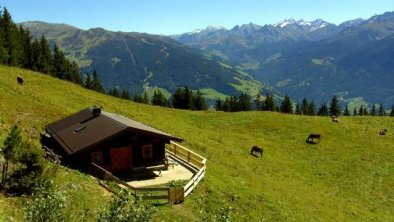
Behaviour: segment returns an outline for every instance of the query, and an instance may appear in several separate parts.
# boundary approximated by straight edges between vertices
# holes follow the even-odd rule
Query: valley
[[[344,22],[338,25],[328,23],[320,19],[311,21],[288,19],[273,25],[267,25],[261,26],[253,23],[236,26],[231,29],[209,27],[205,29],[173,36],[173,38],[188,46],[199,49],[211,57],[243,69],[258,80],[274,87],[280,92],[289,94],[294,100],[299,101],[304,97],[312,99],[319,104],[328,101],[334,94],[341,95],[341,101],[343,105],[351,103],[356,100],[364,99],[363,105],[372,104],[384,104],[387,108],[392,103],[394,92],[390,83],[394,81],[392,69],[393,59],[393,42],[394,12],[387,12],[380,15],[376,15],[368,19],[357,19]]]

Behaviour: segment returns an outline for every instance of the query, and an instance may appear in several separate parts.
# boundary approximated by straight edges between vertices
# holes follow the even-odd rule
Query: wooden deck
[[[149,200],[155,199],[156,200],[166,200],[172,203],[178,203],[183,202],[184,198],[188,196],[198,184],[205,175],[206,167],[206,159],[201,156],[178,144],[171,141],[171,143],[166,145],[166,152],[168,159],[167,165],[163,167],[168,168],[170,162],[181,165],[191,171],[193,176],[190,180],[185,186],[181,187],[157,187],[153,188],[139,187],[140,188],[135,187],[113,175],[112,173],[97,165],[92,162],[92,166],[98,171],[103,174],[104,178],[106,179],[115,181],[120,187],[132,190],[132,194],[136,199]]]

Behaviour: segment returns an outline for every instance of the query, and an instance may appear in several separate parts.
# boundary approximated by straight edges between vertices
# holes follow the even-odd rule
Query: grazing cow
[[[331,118],[333,122],[339,123],[339,118],[337,116],[333,115],[332,114]]]
[[[19,85],[23,85],[24,81],[22,77],[21,76],[17,76],[17,82]]]
[[[387,129],[381,129],[379,133],[381,135],[386,135],[387,131]]]
[[[260,153],[260,157],[262,157],[264,149],[263,151],[263,148],[257,145],[255,145],[251,148],[250,153],[251,155],[256,156],[257,156],[256,153]]]
[[[322,134],[310,134],[307,139],[306,142],[309,143],[317,143],[313,140],[315,139],[319,139],[317,140],[320,141],[321,135]]]

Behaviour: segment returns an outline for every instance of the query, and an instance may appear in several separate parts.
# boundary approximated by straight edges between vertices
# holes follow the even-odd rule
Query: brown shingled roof
[[[102,111],[100,115],[94,116],[92,109],[88,108],[51,124],[46,127],[46,131],[61,145],[68,155],[71,155],[89,148],[109,138],[117,135],[126,130],[127,130],[141,134],[146,134],[170,140],[181,141],[182,139],[171,135],[138,122],[119,115]]]

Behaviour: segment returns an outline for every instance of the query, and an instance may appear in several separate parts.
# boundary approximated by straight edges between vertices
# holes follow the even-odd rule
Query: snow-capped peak
[[[276,27],[280,27],[283,28],[288,25],[296,23],[297,21],[292,18],[288,19],[286,19],[278,23],[277,23]]]
[[[199,33],[203,31],[205,29],[196,29],[194,30],[189,33],[194,34]]]
[[[306,21],[302,19],[298,20],[298,21],[292,18],[281,21],[275,26],[277,27],[284,28],[285,26],[295,24],[312,28],[317,29],[326,27],[329,24],[323,20],[319,19],[318,19],[314,21]]]
[[[311,22],[307,21],[305,21],[301,19],[300,21],[302,21],[298,24],[300,25],[307,26],[311,26],[312,25]]]
[[[188,33],[191,34],[195,34],[200,33],[205,31],[209,32],[221,30],[225,30],[225,27],[221,26],[208,26],[204,29],[196,29],[191,32]]]
[[[208,26],[208,28],[207,26],[205,30],[208,31],[215,31],[225,29],[225,27],[221,26]]]

